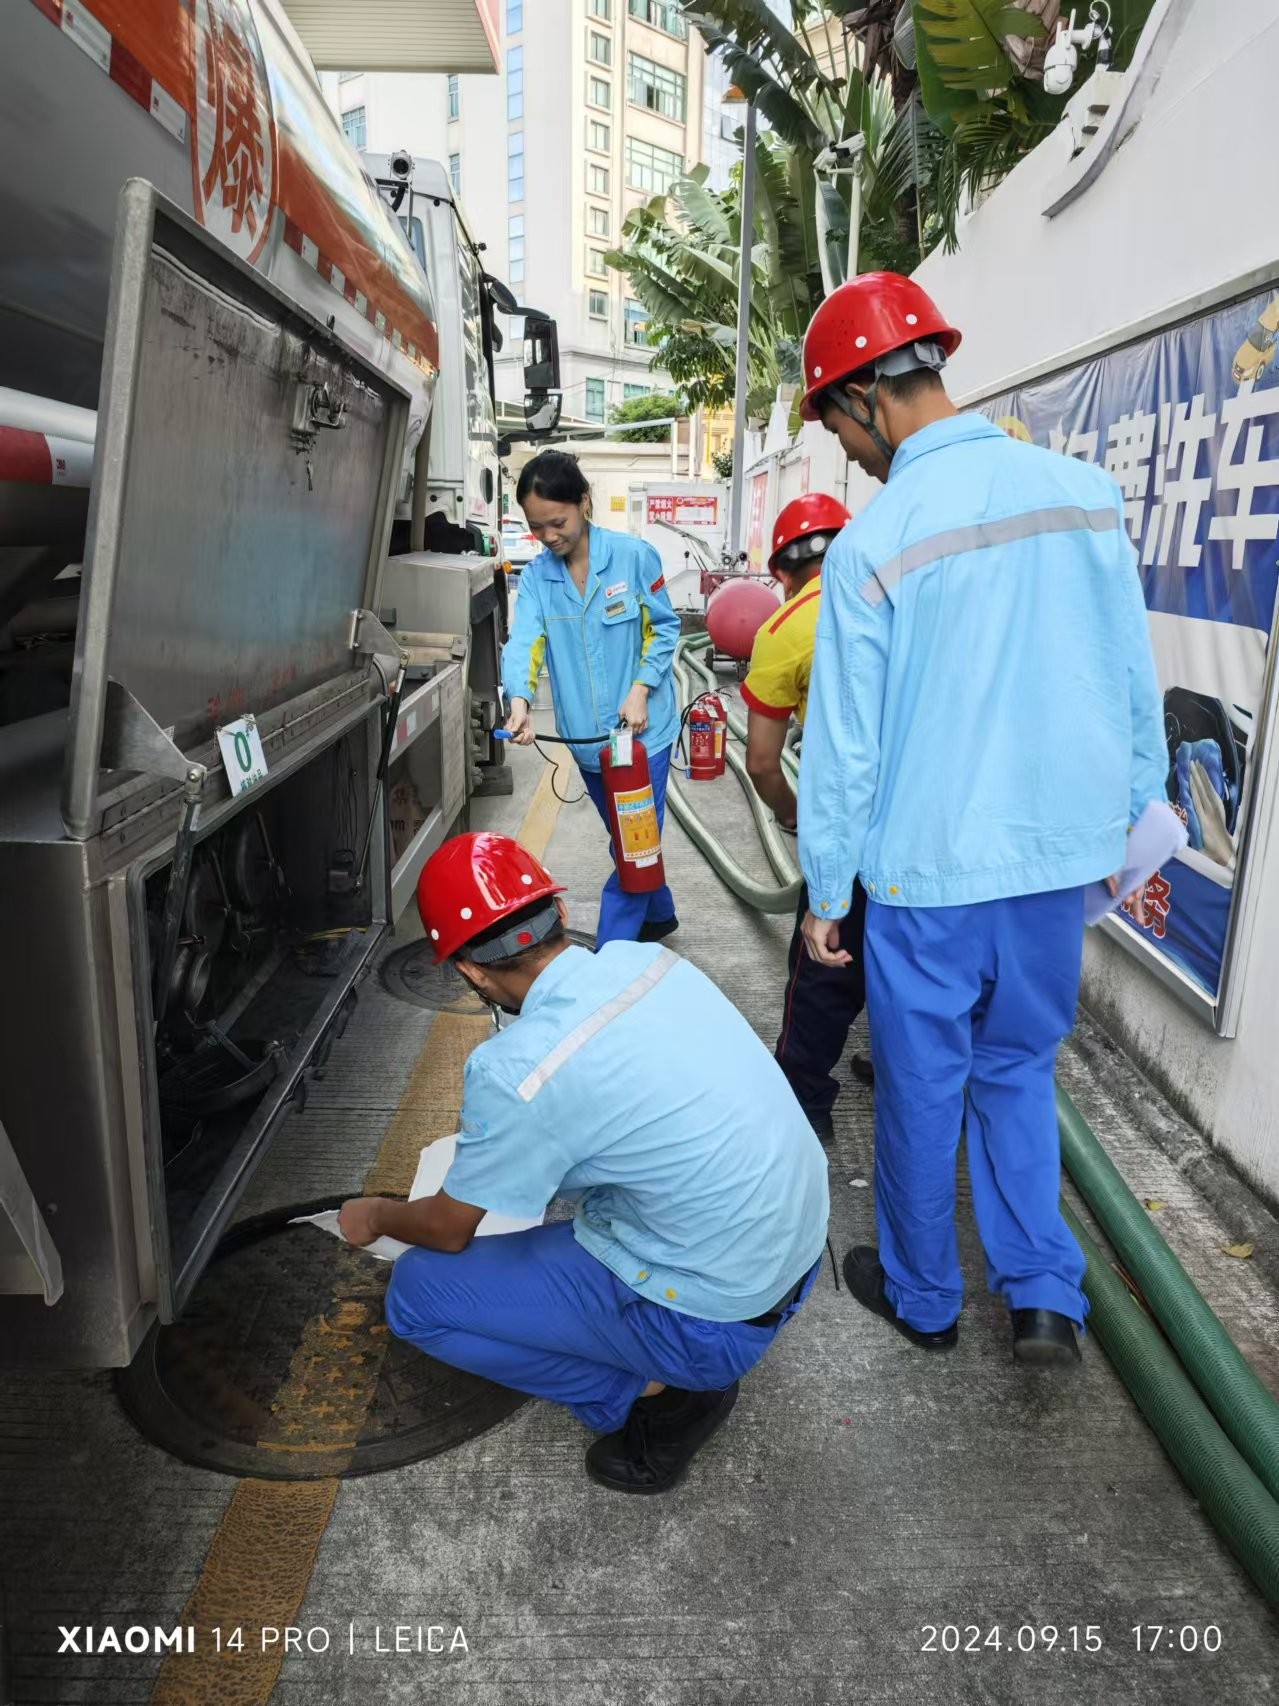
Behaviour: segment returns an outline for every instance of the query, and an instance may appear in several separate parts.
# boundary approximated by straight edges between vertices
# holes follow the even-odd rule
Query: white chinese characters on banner
[[[1095,464],[1099,440],[1105,438],[1103,465],[1124,494],[1127,528],[1144,566],[1196,568],[1202,563],[1203,514],[1213,494],[1212,445],[1220,424],[1218,414],[1207,409],[1205,393],[1198,393],[1188,402],[1163,403],[1158,413],[1123,414],[1103,432],[1067,429],[1063,423],[1049,430],[1049,449]],[[1231,569],[1243,570],[1248,543],[1279,538],[1279,512],[1258,511],[1254,504],[1258,491],[1279,485],[1279,459],[1261,456],[1265,419],[1279,414],[1279,387],[1257,391],[1247,381],[1236,394],[1223,400],[1219,417],[1225,433],[1214,475],[1218,494],[1234,494],[1234,510],[1211,516],[1206,536],[1231,542]]]
[[[1279,392],[1273,387],[1257,392],[1251,380],[1241,385],[1237,394],[1223,402],[1221,412],[1226,431],[1216,473],[1217,491],[1237,494],[1234,514],[1213,516],[1209,526],[1209,537],[1232,541],[1231,569],[1244,569],[1246,546],[1251,541],[1274,541],[1279,533],[1279,513],[1255,513],[1252,503],[1259,488],[1279,485],[1279,459],[1260,457],[1264,428],[1258,421],[1279,412]],[[1237,454],[1246,429],[1242,456]]]
[[[1185,403],[1163,404],[1160,411],[1160,443],[1167,448],[1155,467],[1155,500],[1145,532],[1141,558],[1145,566],[1196,568],[1201,563],[1202,549],[1199,537],[1201,511],[1212,493],[1212,471],[1198,474],[1201,451],[1211,444],[1217,425],[1216,413],[1205,413],[1205,395],[1199,392],[1188,407]],[[1175,558],[1171,548],[1180,528],[1179,543]]]
[[[1149,463],[1154,447],[1157,418],[1153,413],[1122,414],[1108,430],[1104,466],[1119,486],[1125,498],[1125,513],[1130,535],[1135,543],[1139,540],[1151,475]]]

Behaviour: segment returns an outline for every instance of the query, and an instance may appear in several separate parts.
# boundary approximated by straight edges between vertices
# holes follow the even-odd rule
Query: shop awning
[[[318,70],[460,73],[492,73],[500,69],[499,0],[283,0],[283,6]]]

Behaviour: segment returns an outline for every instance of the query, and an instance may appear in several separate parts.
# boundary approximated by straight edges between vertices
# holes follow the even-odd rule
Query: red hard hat
[[[443,844],[426,863],[419,878],[417,892],[418,908],[424,929],[435,949],[437,964],[452,955],[475,936],[537,900],[564,892],[564,886],[556,884],[541,864],[515,840],[503,835],[484,832],[458,835]]]
[[[800,414],[806,421],[820,418],[813,404],[817,394],[893,350],[927,339],[939,343],[947,355],[953,354],[961,342],[961,333],[946,322],[928,294],[912,280],[896,273],[881,272],[861,274],[835,290],[819,306],[808,326],[803,345],[804,391]]]
[[[776,573],[777,559],[782,551],[809,535],[837,532],[852,519],[846,507],[832,496],[822,493],[809,493],[794,499],[783,508],[775,521],[772,537],[772,550],[768,565],[771,572]]]

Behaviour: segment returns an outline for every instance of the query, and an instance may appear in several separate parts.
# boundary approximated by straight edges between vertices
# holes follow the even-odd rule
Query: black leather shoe
[[[678,917],[672,916],[671,918],[655,921],[647,921],[641,926],[637,939],[641,943],[655,943],[677,931],[679,927]]]
[[[738,1397],[739,1382],[721,1391],[692,1392],[670,1387],[651,1398],[636,1400],[622,1429],[597,1439],[586,1451],[586,1467],[589,1477],[600,1485],[625,1493],[658,1494],[671,1490],[682,1479],[694,1456],[728,1417]]]
[[[893,1305],[886,1297],[884,1287],[885,1276],[875,1248],[862,1246],[850,1249],[843,1262],[844,1278],[850,1292],[862,1306],[885,1319],[913,1344],[925,1350],[944,1351],[954,1348],[958,1340],[958,1320],[945,1329],[935,1332],[920,1331],[899,1318]]]
[[[1076,1324],[1066,1315],[1044,1309],[1021,1309],[1011,1311],[1013,1335],[1013,1355],[1017,1361],[1031,1366],[1053,1368],[1073,1367],[1081,1361]]]
[[[855,1053],[850,1059],[850,1075],[856,1082],[869,1087],[873,1087],[875,1080],[874,1066],[871,1057]]]
[[[829,1110],[814,1112],[805,1110],[806,1116],[816,1136],[824,1149],[830,1149],[835,1137],[832,1114]]]

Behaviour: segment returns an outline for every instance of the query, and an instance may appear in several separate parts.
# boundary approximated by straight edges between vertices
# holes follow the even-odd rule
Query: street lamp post
[[[745,107],[742,178],[740,206],[739,286],[734,401],[734,428],[729,523],[727,543],[734,562],[744,546],[742,503],[748,378],[750,302],[751,298],[756,124],[756,111],[753,102],[746,100]],[[737,90],[731,89],[725,99],[726,104],[744,99]]]

